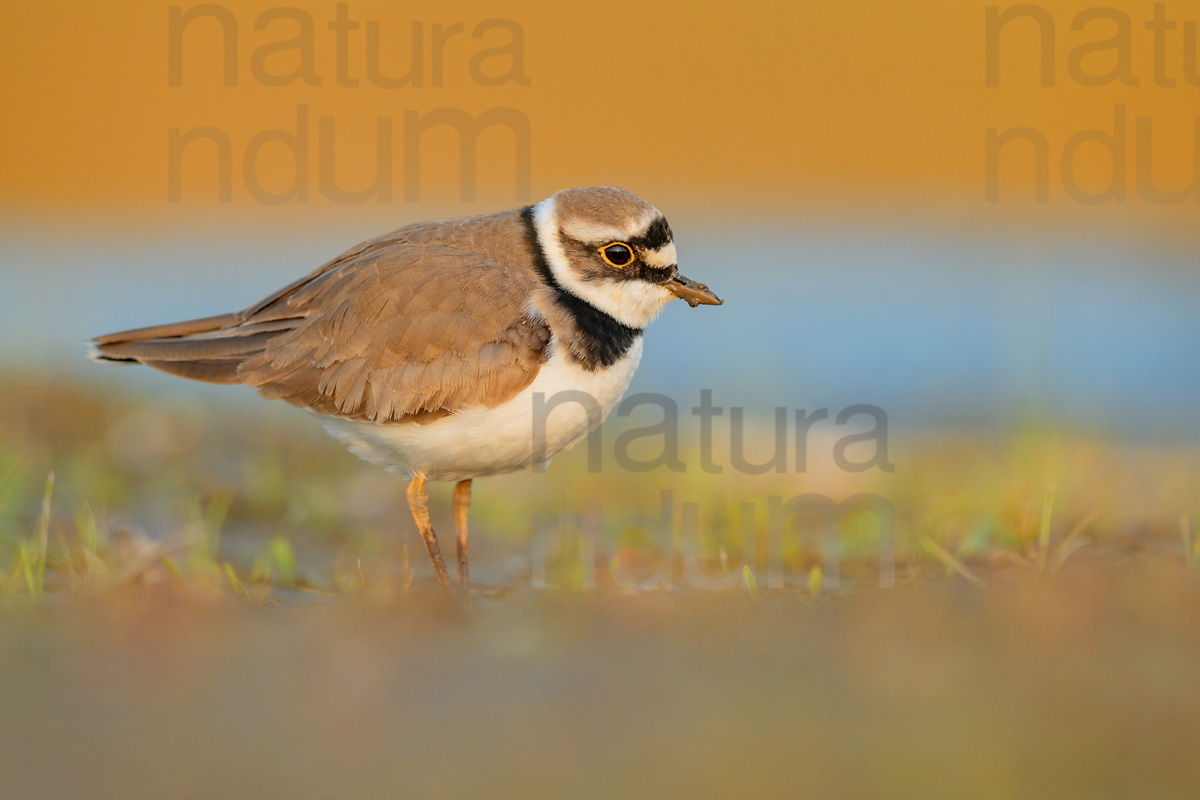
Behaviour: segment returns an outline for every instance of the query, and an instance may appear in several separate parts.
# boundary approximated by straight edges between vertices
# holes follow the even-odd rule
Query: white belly
[[[517,396],[499,407],[465,409],[427,424],[409,423],[380,424],[332,418],[324,420],[327,431],[347,445],[352,452],[393,472],[408,476],[419,474],[436,481],[456,481],[516,471],[547,459],[579,442],[608,416],[628,387],[641,358],[643,343],[639,337],[622,360],[606,369],[589,372],[571,363],[557,346],[530,386]],[[535,447],[534,397],[540,393],[549,412],[539,414],[538,427],[544,430],[544,448]],[[595,404],[572,401],[561,395],[562,403],[554,403],[559,392],[584,392]]]

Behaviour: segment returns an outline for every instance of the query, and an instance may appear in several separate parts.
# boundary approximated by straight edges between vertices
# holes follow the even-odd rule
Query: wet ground
[[[1190,798],[1200,786],[1200,549],[1195,502],[1200,456],[1188,441],[1157,444],[1048,428],[896,437],[893,473],[829,471],[819,452],[802,475],[589,471],[582,450],[547,471],[480,482],[473,512],[474,597],[469,607],[434,588],[396,478],[359,463],[290,409],[181,400],[36,374],[7,374],[0,416],[0,797],[219,800],[262,798],[350,800],[396,797],[577,797]],[[850,514],[832,542],[800,517],[775,536],[765,521],[767,503],[808,491],[834,498],[874,491],[895,508],[894,528]],[[679,526],[684,503],[696,503],[699,526],[667,544],[620,521],[658,513],[665,490]],[[566,511],[601,521],[590,566],[579,538],[539,539],[536,518]],[[434,520],[449,548],[449,500],[444,486],[433,493]],[[700,591],[687,565],[731,579],[722,591]],[[879,546],[892,544],[894,587],[880,588]],[[667,563],[669,576],[656,588],[632,592],[616,575],[650,581]],[[536,588],[538,542],[545,543],[544,583],[561,588]],[[748,503],[758,516],[748,529],[737,516]],[[771,564],[781,566],[785,588],[772,588]]]
[[[399,601],[341,601],[297,607],[206,601],[169,590],[133,589],[94,601],[53,602],[6,612],[0,643],[0,777],[5,797],[176,798],[587,797],[804,796],[808,797],[1191,798],[1200,784],[1200,682],[1200,574],[1153,557],[1103,563],[1082,558],[1052,579],[1020,570],[996,578],[984,589],[946,578],[815,601],[800,594],[712,596],[685,592],[631,596],[523,591],[465,608],[420,585]]]

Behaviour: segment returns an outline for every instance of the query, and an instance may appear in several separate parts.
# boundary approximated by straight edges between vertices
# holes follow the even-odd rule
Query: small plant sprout
[[[966,565],[931,538],[923,537],[921,541],[923,547],[947,568],[947,573],[952,572],[956,573],[977,587],[984,587],[984,582],[969,569]]]
[[[29,596],[40,599],[44,592],[46,563],[47,559],[49,530],[52,502],[55,480],[54,471],[48,473],[42,500],[41,509],[34,539],[22,542],[19,548],[19,556]]]
[[[293,549],[287,537],[277,534],[271,538],[267,545],[254,559],[250,576],[251,581],[257,583],[267,583],[278,582],[284,584],[292,584],[296,582],[296,561]]]
[[[193,498],[188,510],[189,523],[187,527],[186,541],[188,554],[188,566],[191,571],[214,575],[221,571],[217,559],[221,531],[232,499],[230,493],[222,492],[211,498],[207,504],[202,503],[199,498]]]
[[[1200,566],[1200,529],[1193,534],[1188,515],[1184,513],[1180,519],[1181,534],[1184,551],[1185,560],[1189,569],[1194,569]]]
[[[808,588],[811,599],[815,601],[820,595],[823,584],[823,570],[820,564],[816,564],[810,570],[808,576]]]
[[[1054,557],[1050,567],[1050,572],[1057,572],[1072,555],[1087,544],[1086,540],[1081,538],[1081,533],[1101,517],[1099,512],[1092,512],[1086,516],[1076,525],[1062,542],[1055,548]]]
[[[112,573],[104,558],[108,543],[90,503],[84,502],[77,511],[75,517],[75,526],[79,540],[79,558],[83,563],[83,580],[86,585],[93,586],[111,581]]]
[[[249,592],[237,575],[232,565],[228,562],[222,562],[222,570],[230,586],[234,592],[245,596],[248,600],[252,599]]]
[[[758,593],[756,581],[753,573],[748,565],[743,565],[742,576],[743,583],[749,593],[753,597],[757,597]]]
[[[1037,562],[1039,568],[1045,570],[1047,566],[1047,559],[1049,547],[1051,522],[1056,494],[1056,486],[1052,483],[1048,488],[1044,500],[1040,520],[1038,541]]]
[[[289,540],[281,535],[275,535],[269,545],[270,558],[274,566],[278,569],[279,577],[282,581],[289,583],[296,581],[296,560],[294,551]]]

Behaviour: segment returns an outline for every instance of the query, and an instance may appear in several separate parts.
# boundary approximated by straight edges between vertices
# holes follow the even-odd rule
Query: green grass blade
[[[35,540],[36,550],[33,556],[32,570],[36,591],[31,586],[31,594],[37,597],[41,597],[44,587],[45,572],[48,549],[48,539],[51,514],[51,508],[55,479],[55,474],[52,469],[48,474],[47,480],[43,496],[41,510]]]
[[[756,581],[752,571],[748,565],[743,565],[742,575],[743,583],[749,593],[753,597],[757,597],[758,593]]]
[[[922,546],[948,569],[956,573],[977,587],[984,587],[984,582],[959,560],[931,538],[924,536],[921,540]]]
[[[1040,521],[1037,558],[1039,567],[1045,570],[1049,548],[1051,521],[1055,502],[1056,488],[1052,483],[1048,488],[1044,499]]]
[[[36,582],[34,576],[35,572],[32,563],[32,558],[29,551],[29,542],[22,542],[18,547],[17,553],[18,565],[18,574],[24,578],[27,593],[32,597],[38,597]]]

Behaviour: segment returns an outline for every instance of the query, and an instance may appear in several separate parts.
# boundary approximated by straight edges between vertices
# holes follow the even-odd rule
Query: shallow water
[[[681,264],[689,275],[708,282],[728,300],[722,308],[671,306],[649,332],[644,361],[630,392],[664,392],[686,409],[699,401],[701,388],[714,388],[717,405],[743,405],[750,413],[769,414],[773,407],[839,409],[864,402],[885,408],[895,425],[997,424],[1039,416],[1128,433],[1193,437],[1200,431],[1189,422],[1200,398],[1200,373],[1189,368],[1200,345],[1200,316],[1194,311],[1200,280],[1191,258],[1164,245],[1069,238],[1008,239],[997,234],[951,235],[935,230],[889,229],[859,230],[844,226],[793,231],[680,229]],[[0,295],[0,366],[35,363],[48,371],[101,375],[84,357],[83,339],[112,330],[242,308],[343,250],[353,238],[326,229],[248,239],[206,235],[134,238],[28,235],[9,230],[0,240],[5,289]],[[193,386],[132,370],[102,374],[105,380],[131,381],[149,391],[197,391]]]

